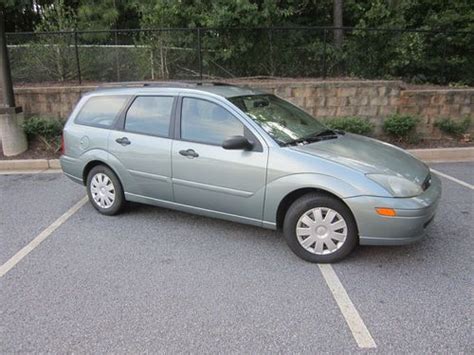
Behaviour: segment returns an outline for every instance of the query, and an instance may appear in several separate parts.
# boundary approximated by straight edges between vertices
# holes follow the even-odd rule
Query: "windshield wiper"
[[[283,146],[289,146],[294,145],[310,143],[305,139],[303,138],[298,138],[300,139],[296,139],[285,142],[281,142],[280,145]]]
[[[318,142],[329,139],[333,139],[337,138],[338,134],[343,136],[346,132],[338,130],[326,129],[325,129],[320,132],[314,133],[313,133],[307,136],[305,136],[301,138],[294,139],[288,142],[281,142],[280,146],[281,145],[282,145],[286,147],[290,145],[305,144],[316,142]]]
[[[337,132],[333,130],[330,129],[326,129],[316,134],[311,135],[311,137],[319,137],[332,136],[336,136],[337,138]]]
[[[323,130],[323,131],[306,136],[286,142],[283,142],[283,145],[286,146],[301,144],[306,144],[314,142],[318,142],[324,140],[330,139],[334,139],[338,137],[337,135],[339,132],[329,129],[328,129]]]

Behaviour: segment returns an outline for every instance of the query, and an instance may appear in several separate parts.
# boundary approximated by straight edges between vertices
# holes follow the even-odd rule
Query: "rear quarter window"
[[[129,98],[128,96],[93,96],[82,107],[75,120],[75,123],[80,124],[104,128],[111,127],[120,112]]]

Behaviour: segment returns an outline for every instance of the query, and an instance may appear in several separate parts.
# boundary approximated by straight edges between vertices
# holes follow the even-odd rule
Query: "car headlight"
[[[367,174],[367,177],[379,184],[389,192],[395,197],[409,197],[416,196],[422,193],[422,187],[413,182],[408,180],[405,178],[392,175],[378,174]]]

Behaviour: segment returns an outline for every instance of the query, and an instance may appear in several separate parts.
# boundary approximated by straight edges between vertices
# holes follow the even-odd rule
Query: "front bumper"
[[[433,173],[431,186],[419,196],[408,198],[388,198],[368,196],[361,196],[344,199],[344,200],[353,213],[359,230],[359,241],[361,245],[399,245],[411,243],[423,238],[426,227],[430,224],[434,217],[441,195],[441,180]],[[374,209],[378,207],[384,207],[396,209],[397,217],[389,217],[378,215]]]

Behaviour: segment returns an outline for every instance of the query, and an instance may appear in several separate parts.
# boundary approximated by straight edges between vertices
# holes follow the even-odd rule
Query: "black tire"
[[[343,202],[329,195],[316,193],[309,193],[296,200],[289,208],[285,216],[283,227],[284,236],[289,247],[299,257],[307,261],[315,263],[330,263],[338,261],[349,255],[358,243],[358,235],[357,226],[350,210]],[[298,221],[305,213],[314,208],[329,208],[335,211],[343,218],[346,223],[347,229],[347,234],[345,239],[339,247],[338,242],[334,241],[338,245],[338,249],[331,253],[322,255],[306,250],[300,243],[297,236],[296,229]]]
[[[97,165],[91,169],[87,177],[87,192],[89,200],[94,208],[102,214],[111,216],[117,214],[125,204],[125,200],[122,186],[118,178],[114,172],[109,168],[103,165]],[[113,185],[114,193],[114,200],[109,206],[105,207],[101,207],[99,203],[94,200],[93,194],[91,189],[92,185],[92,179],[98,174],[103,174],[110,180]]]

